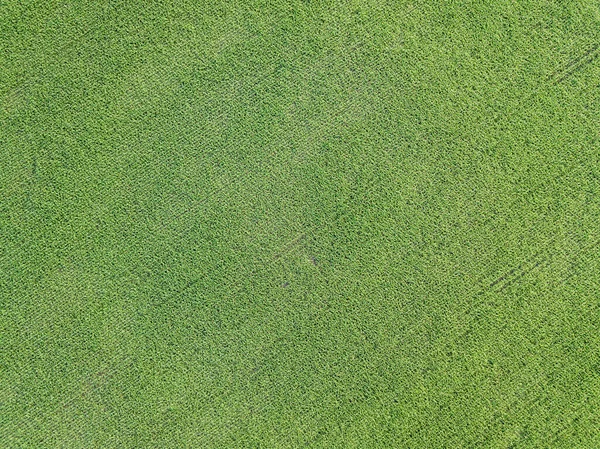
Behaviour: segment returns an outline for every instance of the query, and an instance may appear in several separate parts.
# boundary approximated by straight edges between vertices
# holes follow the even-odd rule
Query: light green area
[[[288,1],[32,1],[0,0],[0,448],[600,448],[600,5],[593,1]]]

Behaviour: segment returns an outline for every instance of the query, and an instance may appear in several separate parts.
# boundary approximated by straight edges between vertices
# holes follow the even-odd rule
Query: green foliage
[[[4,1],[0,2],[0,447],[5,448],[286,448],[585,448],[600,447],[599,239],[600,235],[600,10],[596,1],[399,2],[386,0],[197,2],[193,1]]]

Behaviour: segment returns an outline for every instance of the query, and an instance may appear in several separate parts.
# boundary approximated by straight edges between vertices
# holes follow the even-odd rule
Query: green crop
[[[359,0],[136,1],[0,0],[0,448],[590,448],[600,447],[600,5],[592,0],[500,0],[488,2]]]

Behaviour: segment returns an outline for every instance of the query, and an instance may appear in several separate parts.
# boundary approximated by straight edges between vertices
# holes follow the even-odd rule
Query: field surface
[[[0,448],[542,448],[600,448],[600,2],[589,0],[406,1],[376,0],[110,1],[0,0]]]

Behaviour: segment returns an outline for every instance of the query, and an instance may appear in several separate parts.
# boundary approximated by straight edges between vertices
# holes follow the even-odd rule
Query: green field
[[[17,448],[543,448],[600,449],[600,2],[589,0],[398,1],[386,0],[98,1],[0,0],[0,448]]]

